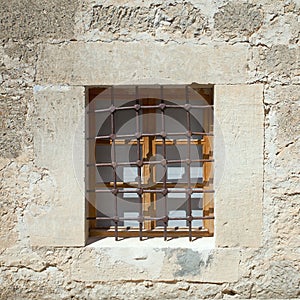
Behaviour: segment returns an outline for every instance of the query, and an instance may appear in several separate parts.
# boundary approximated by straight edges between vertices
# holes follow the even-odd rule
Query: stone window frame
[[[263,153],[264,141],[264,131],[263,84],[251,84],[252,80],[247,65],[251,55],[248,45],[237,44],[233,45],[220,44],[216,45],[163,45],[156,42],[150,46],[146,43],[83,43],[79,42],[62,45],[49,44],[45,46],[39,58],[37,68],[37,84],[34,88],[36,118],[37,126],[34,133],[34,162],[37,167],[47,169],[54,190],[47,189],[40,196],[40,202],[31,204],[31,209],[24,217],[31,246],[84,247],[82,255],[72,271],[74,279],[95,280],[112,280],[116,277],[120,280],[172,280],[176,279],[191,280],[195,282],[230,282],[237,281],[239,277],[239,262],[244,248],[261,248],[262,242]],[[163,241],[138,247],[134,244],[105,242],[88,244],[88,232],[85,220],[84,181],[84,130],[85,86],[110,85],[125,84],[123,82],[132,84],[149,83],[189,83],[214,84],[215,118],[218,122],[214,127],[215,141],[214,145],[215,163],[215,237],[206,244],[205,239],[198,243],[179,243],[164,245]],[[185,270],[183,262],[192,256],[203,268],[177,272],[172,269]],[[140,265],[143,271],[131,276],[128,267]],[[124,272],[112,264],[116,260],[127,266]],[[163,269],[152,268],[152,258],[161,265]],[[108,277],[105,271],[108,267],[113,271],[114,277]],[[145,255],[151,259],[147,262],[143,262]]]
[[[262,85],[257,84],[253,85],[215,85],[215,121],[215,141],[214,145],[215,163],[215,226],[216,246],[226,247],[243,245],[253,247],[261,244],[262,209],[263,109],[262,102]],[[48,210],[44,209],[40,215],[28,217],[31,241],[33,245],[50,245],[54,246],[71,245],[85,245],[88,237],[83,203],[84,195],[84,135],[84,87],[36,87],[35,94],[37,102],[37,110],[44,115],[45,123],[35,132],[35,145],[36,165],[48,169],[59,188],[59,192],[54,196],[57,204]],[[69,115],[74,114],[74,119],[67,125],[64,114],[58,117],[51,111],[47,113],[49,106],[44,104],[50,100],[52,107],[61,106],[61,111],[67,111]],[[73,175],[68,179],[67,184],[63,184],[66,170]],[[50,129],[57,130],[54,136],[48,134]],[[230,106],[225,102],[220,100],[226,98],[230,102]],[[66,161],[65,152],[71,158]],[[69,134],[73,139],[64,139]],[[240,194],[241,189],[244,193],[242,200]],[[236,209],[236,203],[239,203],[239,210]],[[53,150],[53,143],[58,147]],[[74,124],[77,132],[74,135]],[[72,212],[72,217],[66,218]],[[249,126],[249,121],[254,126]],[[239,180],[235,181],[238,174]],[[62,224],[70,224],[63,227]],[[54,129],[49,128],[54,125]],[[232,189],[233,185],[237,189]],[[46,193],[43,197],[48,197]]]

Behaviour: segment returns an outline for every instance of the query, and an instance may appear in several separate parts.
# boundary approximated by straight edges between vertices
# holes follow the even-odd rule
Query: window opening
[[[188,236],[190,240],[194,237],[212,236],[214,227],[213,180],[213,147],[213,88],[208,86],[185,85],[187,86],[119,86],[88,88],[87,93],[88,108],[86,122],[87,141],[86,196],[88,203],[88,216],[90,235],[103,237],[114,236],[116,240],[121,237],[130,237],[137,236],[141,239],[148,237],[163,236],[166,241],[168,237]]]

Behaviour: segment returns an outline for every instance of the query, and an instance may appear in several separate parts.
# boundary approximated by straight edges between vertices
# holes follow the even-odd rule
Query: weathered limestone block
[[[294,259],[294,260],[299,262],[300,258],[299,248],[300,244],[300,230],[299,226],[300,218],[300,210],[299,197],[300,193],[299,188],[299,181],[298,183],[298,190],[293,194],[287,194],[280,196],[275,196],[271,197],[270,202],[273,203],[273,208],[268,210],[268,214],[265,217],[270,225],[268,226],[269,231],[268,236],[270,240],[270,244],[276,245],[276,248],[284,251],[287,254],[283,257],[290,260]]]
[[[286,146],[296,140],[300,138],[300,126],[299,122],[300,108],[300,95],[299,86],[295,85],[291,85],[289,86],[277,86],[271,89],[266,93],[265,100],[270,106],[270,111],[268,115],[271,127],[276,127],[276,136],[272,137],[276,139],[274,141],[278,147],[282,147]],[[269,131],[268,127],[266,131]]]
[[[112,281],[116,279],[120,281],[127,280],[161,280],[165,281],[182,280],[196,282],[210,282],[217,283],[237,281],[239,276],[238,267],[240,257],[238,249],[213,249],[201,250],[185,248],[172,248],[166,247],[154,248],[141,245],[136,245],[129,247],[122,247],[117,243],[111,248],[107,247],[95,248],[88,248],[83,251],[79,258],[74,261],[71,266],[71,275],[73,280],[80,281]]]
[[[259,274],[263,274],[253,287],[252,294],[259,298],[266,299],[273,298],[278,299],[282,298],[287,299],[297,299],[299,295],[300,281],[300,274],[299,269],[300,267],[299,260],[296,262],[285,259],[273,259],[266,261],[258,267],[261,270],[256,270]]]
[[[262,208],[263,186],[263,149],[264,139],[263,135],[264,129],[263,92],[263,85],[257,84],[258,85],[215,86],[215,143],[214,147],[215,167],[214,187],[215,189],[215,221],[216,245],[220,247],[235,247],[239,246],[252,247],[258,247],[261,245],[262,231]]]
[[[266,169],[265,181],[265,185],[273,190],[272,194],[278,196],[284,194],[289,195],[300,194],[300,189],[299,166],[298,167],[299,158],[300,140],[299,136],[281,147],[273,145],[273,149],[267,149],[273,151],[267,154],[270,160],[266,162],[265,171]]]
[[[27,268],[37,272],[40,272],[46,269],[47,265],[47,263],[35,252],[28,250],[30,249],[25,249],[28,251],[23,251],[21,256],[20,254],[20,250],[18,246],[11,248],[10,251],[4,252],[2,256],[0,258],[0,263],[1,265],[5,265],[7,267],[11,267],[22,268],[24,265]]]
[[[250,37],[250,42],[256,45],[265,45],[269,47],[273,45],[281,45],[296,44],[299,39],[299,27],[298,14],[283,14],[285,15],[278,16],[274,15],[272,19],[270,15],[271,20],[266,20],[262,26]]]
[[[54,186],[55,192],[47,199],[47,192],[43,196],[48,201],[42,205],[38,203],[33,203],[26,212],[25,218],[29,233],[32,245],[43,245],[60,246],[65,245],[72,246],[81,246],[85,244],[85,229],[84,174],[84,87],[50,86],[46,87],[36,86],[35,91],[36,108],[35,117],[33,121],[34,131],[34,143],[35,163],[37,167],[48,170],[49,178],[51,185]]]
[[[191,3],[176,3],[172,4],[166,3],[153,3],[148,6],[131,6],[101,5],[94,5],[92,9],[92,19],[90,24],[92,32],[98,31],[100,34],[104,32],[109,32],[111,37],[116,39],[120,36],[132,35],[134,33],[141,33],[156,36],[157,33],[162,32],[170,34],[175,34],[178,38],[182,37],[187,38],[193,38],[199,36],[205,31],[207,23],[200,10]]]
[[[74,28],[75,12],[79,1],[61,1],[53,0],[49,1],[45,0],[33,1],[28,1],[6,0],[1,2],[1,17],[2,21],[0,23],[0,40],[6,41],[10,38],[14,40],[28,40],[39,39],[44,40],[48,38],[57,39],[65,38],[69,39],[72,38]]]
[[[20,154],[22,141],[22,137],[21,133],[24,127],[26,119],[26,114],[27,110],[26,99],[20,95],[9,95],[5,94],[0,96],[0,114],[1,120],[0,133],[1,137],[0,144],[0,157],[7,158],[15,158]]]
[[[300,277],[299,270],[299,248],[292,252],[290,252],[289,246],[278,247],[278,246],[271,244],[267,244],[264,248],[258,249],[243,249],[241,252],[240,271],[241,277],[238,283],[231,285],[240,299],[244,299],[248,298],[273,299],[297,299],[299,291],[299,275]],[[255,277],[255,281],[248,280]],[[291,255],[286,255],[289,251]]]
[[[54,267],[49,267],[46,269],[38,272],[25,266],[20,266],[9,269],[7,268],[1,268],[1,273],[0,278],[1,282],[5,283],[1,285],[0,294],[1,299],[14,299],[19,300],[26,299],[30,299],[34,300],[45,296],[46,294],[48,298],[67,298],[67,293],[63,286],[64,281],[64,277],[63,273]]]
[[[224,290],[224,296],[226,290],[223,285],[217,284],[206,284],[179,282],[174,283],[145,281],[139,282],[84,282],[70,281],[66,284],[63,280],[63,273],[55,271],[49,268],[51,270],[43,272],[40,276],[24,271],[20,272],[13,277],[5,276],[0,276],[5,280],[5,284],[11,280],[11,285],[6,284],[0,292],[3,299],[25,300],[40,298],[40,296],[45,295],[50,299],[67,299],[71,297],[79,299],[99,300],[100,299],[137,300],[137,298],[146,299],[191,299],[195,300],[200,299],[211,299],[218,295],[218,297],[222,297],[222,290]],[[54,284],[50,286],[48,282],[52,282],[53,280]],[[29,277],[35,280],[28,280]],[[36,282],[39,283],[38,288]]]
[[[268,89],[265,94],[265,101],[267,105],[268,112],[266,120],[268,126],[266,129],[266,145],[265,149],[267,160],[265,164],[265,184],[268,189],[272,189],[273,193],[279,196],[283,194],[291,194],[300,193],[299,163],[300,131],[299,119],[300,109],[300,98],[299,87],[295,85],[289,86],[278,86]]]
[[[277,248],[284,248],[288,259],[299,257],[294,249],[299,249],[300,241],[300,230],[299,226],[300,218],[300,205],[299,201],[300,189],[299,162],[300,137],[299,116],[300,111],[299,108],[300,101],[298,85],[291,85],[289,86],[278,86],[268,89],[265,94],[265,100],[267,111],[265,137],[266,141],[265,148],[265,174],[264,179],[265,201],[264,201],[266,226],[265,235],[267,242]]]
[[[10,179],[11,184],[13,179],[17,178],[15,174],[17,171],[16,164],[10,164],[10,160],[6,159],[0,158],[0,193],[0,224],[1,228],[0,235],[0,252],[5,249],[9,248],[14,245],[17,241],[18,237],[18,233],[15,228],[17,221],[17,216],[12,208],[12,201],[15,207],[16,206],[14,201],[11,200],[13,196],[12,190],[16,184],[7,185],[7,178],[11,178]]]
[[[48,84],[61,83],[79,85],[127,84],[144,83],[181,83],[199,82],[203,84],[208,83],[243,83],[247,81],[247,65],[248,45],[236,45],[232,46],[222,45],[199,46],[193,45],[168,45],[141,43],[119,43],[115,42],[110,44],[104,43],[72,43],[65,45],[46,45],[38,63],[38,70],[37,79],[40,84]]]
[[[0,93],[4,95],[5,94],[12,96],[22,96],[26,93],[27,98],[29,98],[28,94],[31,95],[32,91],[27,88],[34,86],[33,85],[35,70],[37,45],[32,44],[18,43],[9,41],[5,45],[0,47]],[[25,100],[29,102],[29,99],[27,99]]]
[[[249,65],[250,70],[253,74],[253,78],[254,78],[270,83],[274,86],[276,84],[298,84],[300,79],[299,75],[300,59],[300,48],[296,46],[280,45],[276,45],[270,48],[262,47],[257,47],[253,48],[253,59]]]
[[[247,39],[262,25],[263,21],[263,14],[262,10],[258,7],[250,3],[236,1],[232,1],[227,4],[219,9],[219,11],[215,14],[214,19],[214,26],[217,31],[227,39],[238,38],[242,38]]]
[[[0,225],[1,229],[0,234],[0,252],[13,246],[18,243],[21,239],[26,238],[18,227],[21,222],[22,216],[21,216],[28,203],[31,196],[29,186],[30,174],[33,177],[34,173],[29,174],[31,170],[31,164],[26,154],[24,153],[14,159],[0,157]]]

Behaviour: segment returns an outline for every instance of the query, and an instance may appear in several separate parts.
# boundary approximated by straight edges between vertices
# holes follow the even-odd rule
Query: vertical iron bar
[[[141,242],[143,239],[142,231],[143,229],[143,224],[141,220],[139,220],[139,238]],[[142,195],[140,195],[139,197],[140,199],[141,204],[142,202]]]
[[[166,242],[167,238],[168,216],[167,205],[167,192],[166,194],[167,188],[167,170],[166,147],[166,133],[165,136],[162,137],[163,141],[163,159],[165,160],[164,169],[163,183],[164,197],[164,239]],[[161,120],[162,122],[162,132],[165,133],[165,111],[163,108],[161,114],[162,118]],[[164,104],[163,87],[162,85],[161,87],[161,93],[160,97],[161,99],[161,103]]]
[[[96,147],[96,140],[87,140],[87,151],[88,156],[87,158],[89,164],[90,162],[93,166],[87,171],[86,191],[88,189],[95,189],[96,172],[97,168],[95,165],[96,161],[95,153]],[[95,117],[96,119],[95,108],[95,100],[91,96],[91,91],[89,91],[88,100],[88,106],[91,111],[91,115],[88,115],[86,126],[87,137],[95,136],[96,134],[95,124],[96,124]],[[97,195],[93,194],[87,194],[88,202],[88,212],[89,216],[97,217]],[[95,228],[97,225],[97,221],[92,219],[89,223],[89,228]]]
[[[118,241],[118,222],[117,220],[113,221],[115,222],[115,231],[114,229],[115,233],[114,231],[115,236],[115,240]],[[117,213],[117,194],[115,194],[115,210]]]
[[[141,242],[143,238],[142,232],[143,228],[143,224],[141,220],[143,216],[143,201],[142,197],[143,197],[142,193],[139,193],[139,238]],[[141,143],[140,138],[142,137],[138,136],[137,139],[137,158],[140,163],[142,159],[141,157],[142,157],[140,149]],[[140,191],[142,184],[141,180],[142,176],[142,165],[138,164],[138,187],[139,191]],[[140,116],[140,109],[136,111],[136,133],[143,132],[141,131],[140,130],[140,124],[139,120]],[[136,104],[139,105],[138,92],[138,86],[136,86],[135,91]]]
[[[113,166],[114,182],[114,191],[116,191],[117,187],[117,181],[116,162],[116,149],[115,138],[113,138],[112,141],[112,162]],[[115,125],[115,111],[113,111],[110,113],[111,119],[111,134],[115,136],[115,130],[116,132]],[[118,216],[118,200],[117,193],[115,193],[114,196],[115,197],[114,202],[114,208],[115,218],[119,217]],[[118,241],[118,223],[117,219],[114,220],[115,226],[114,232],[115,238],[115,240]],[[111,87],[111,105],[114,105],[114,87]]]
[[[188,190],[188,217],[189,237],[189,241],[192,241],[192,224],[191,201],[191,195],[190,191],[191,187],[190,168],[191,154],[191,125],[190,112],[191,111],[187,110],[187,130],[188,134],[187,137],[188,143],[187,142],[188,161],[187,170]],[[187,85],[186,87],[186,103],[189,104],[189,94],[188,96],[189,91],[189,87]]]
[[[163,144],[163,158],[165,161],[164,167],[163,186],[164,194],[163,192],[164,200],[164,241],[168,240],[167,239],[167,232],[168,220],[167,201],[167,192],[166,194],[167,186],[167,177],[166,150],[166,136],[162,136]],[[165,133],[165,112],[163,108],[161,114],[162,118],[161,120],[162,122],[162,132]],[[161,86],[161,93],[160,97],[161,99],[161,103],[164,104],[163,93],[163,86]]]
[[[114,86],[112,86],[111,89],[111,105],[114,105]]]

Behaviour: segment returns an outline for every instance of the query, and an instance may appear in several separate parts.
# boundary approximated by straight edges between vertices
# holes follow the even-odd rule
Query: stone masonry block
[[[153,280],[157,281],[161,280],[165,281],[182,280],[196,282],[211,282],[215,283],[234,282],[238,280],[240,254],[238,249],[212,249],[200,250],[185,248],[174,248],[166,247],[156,248],[141,246],[122,247],[117,244],[111,248],[97,248],[92,247],[85,250],[78,259],[72,263],[71,269],[72,279],[78,281],[102,281],[104,282],[117,279],[121,281],[134,280]]]
[[[73,85],[99,85],[151,83],[163,83],[178,84],[197,82],[202,84],[215,83],[219,84],[238,83],[245,83],[247,79],[247,65],[248,45],[214,45],[206,46],[170,44],[166,45],[141,43],[137,42],[129,43],[118,43],[72,43],[65,45],[46,45],[38,62],[38,83],[43,84],[54,84],[61,83]]]
[[[85,244],[85,228],[84,177],[84,88],[80,87],[53,86],[47,87],[36,86],[34,90],[36,105],[35,117],[33,121],[34,135],[35,164],[40,168],[48,170],[51,180],[50,184],[54,187],[55,192],[52,197],[46,197],[47,201],[39,207],[35,206],[29,207],[25,217],[30,234],[30,238],[32,245],[44,246],[48,245],[53,246],[81,246]]]
[[[216,246],[223,247],[235,247],[239,246],[250,247],[258,247],[261,245],[262,229],[262,208],[263,186],[263,156],[264,134],[263,85],[255,84],[257,85],[221,86],[215,86],[215,145],[214,149],[215,163],[215,217]]]

